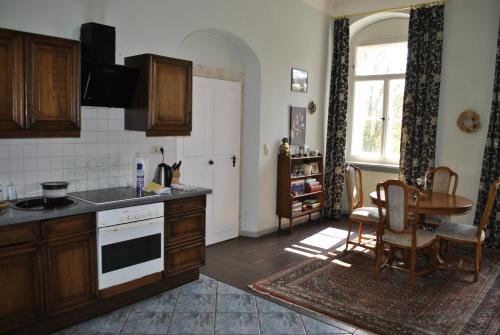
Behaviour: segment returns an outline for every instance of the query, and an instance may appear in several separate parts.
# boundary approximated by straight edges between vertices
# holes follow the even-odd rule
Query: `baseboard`
[[[276,232],[278,229],[278,225],[276,221],[275,227],[272,227],[258,231],[257,232],[253,231],[240,230],[239,235],[240,236],[248,237],[257,238]],[[308,222],[308,218],[307,216],[302,218],[294,220],[294,227]],[[289,227],[289,222],[288,224],[287,219],[282,219],[282,229],[285,230]],[[319,214],[313,214],[311,219],[315,220],[319,219]]]

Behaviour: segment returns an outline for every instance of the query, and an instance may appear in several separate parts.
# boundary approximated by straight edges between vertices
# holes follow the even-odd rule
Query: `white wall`
[[[289,105],[305,105],[313,99],[320,108],[314,115],[308,115],[306,141],[312,147],[322,148],[323,139],[322,126],[325,85],[324,79],[326,64],[329,20],[328,16],[298,0],[254,0],[250,1],[208,0],[152,0],[148,1],[128,0],[20,0],[16,1],[0,0],[0,26],[20,30],[71,38],[78,38],[80,25],[91,20],[115,26],[117,30],[117,62],[121,63],[125,56],[147,52],[180,58],[179,49],[185,37],[196,31],[210,29],[225,31],[239,37],[256,55],[258,63],[247,54],[243,55],[245,66],[245,79],[261,83],[259,87],[250,87],[245,97],[253,97],[244,102],[244,122],[256,124],[254,130],[243,132],[243,152],[242,225],[247,233],[256,234],[276,227],[275,211],[277,152],[278,141],[288,134]],[[290,67],[298,67],[309,71],[309,92],[305,94],[290,92]],[[271,151],[269,155],[264,156],[263,144],[269,144]],[[198,61],[202,64],[209,59],[199,55]]]
[[[178,51],[178,55],[180,58],[192,60],[194,64],[200,64],[219,68],[223,68],[226,70],[237,71],[243,73],[245,72],[245,66],[242,52],[238,46],[229,39],[207,31],[198,31],[189,35],[182,41]]]
[[[494,71],[500,11],[500,0],[453,0],[446,5],[440,101],[438,124],[436,165],[446,165],[459,173],[459,185],[457,193],[476,201],[486,134],[491,110]],[[357,1],[337,1],[337,15],[345,15],[412,4],[418,1],[397,1],[383,0],[375,2],[363,0]],[[469,107],[480,114],[483,127],[477,134],[463,134],[456,126],[456,120],[459,114]],[[455,218],[460,223],[471,223],[475,209],[470,214]],[[394,174],[379,174],[372,176],[380,181],[392,178]],[[370,177],[366,178],[371,183],[376,182]]]
[[[500,7],[500,1],[494,0],[480,0],[476,1],[454,0],[447,5],[445,12],[445,22],[442,75],[437,140],[436,165],[447,165],[458,173],[459,179],[458,193],[476,201],[478,190],[485,142],[491,110],[495,67],[496,48],[499,25]],[[467,108],[471,108],[481,115],[482,128],[477,134],[466,134],[460,131],[456,125],[456,120],[459,114]],[[457,218],[460,223],[471,223],[475,212],[475,206],[470,214]]]

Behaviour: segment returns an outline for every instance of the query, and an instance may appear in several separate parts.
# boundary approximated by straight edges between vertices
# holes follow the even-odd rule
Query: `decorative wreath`
[[[466,133],[473,133],[478,131],[481,127],[480,119],[480,115],[474,111],[467,109],[460,114],[457,120],[457,125],[459,129]]]

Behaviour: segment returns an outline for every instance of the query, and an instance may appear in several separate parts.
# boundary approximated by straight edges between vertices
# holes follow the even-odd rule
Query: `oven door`
[[[98,230],[98,260],[99,290],[124,283],[155,273],[164,271],[164,217],[158,218],[100,228]]]

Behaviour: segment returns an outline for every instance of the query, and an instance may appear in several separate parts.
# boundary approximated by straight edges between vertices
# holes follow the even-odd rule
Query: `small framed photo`
[[[291,90],[295,92],[307,93],[308,87],[308,73],[307,71],[295,68],[291,68]]]
[[[312,167],[311,173],[314,174],[320,173],[319,172],[319,167],[317,162],[311,162],[310,164]]]
[[[305,145],[306,123],[306,108],[302,107],[290,106],[290,145]]]

